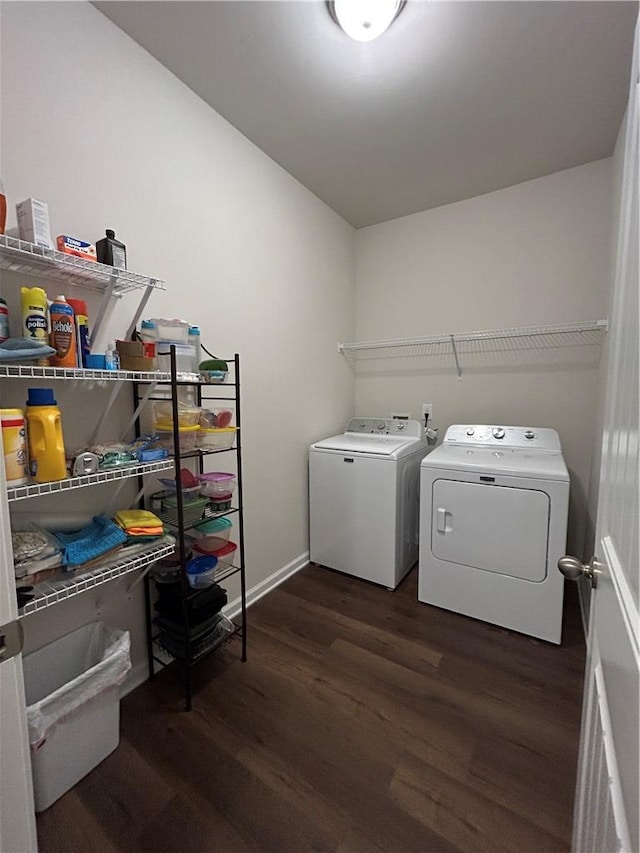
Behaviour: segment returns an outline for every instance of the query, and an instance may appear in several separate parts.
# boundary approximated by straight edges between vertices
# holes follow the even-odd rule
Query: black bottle
[[[97,241],[96,246],[97,261],[104,264],[121,269],[127,269],[126,256],[126,246],[115,239],[115,233],[112,229],[107,229],[105,238]]]

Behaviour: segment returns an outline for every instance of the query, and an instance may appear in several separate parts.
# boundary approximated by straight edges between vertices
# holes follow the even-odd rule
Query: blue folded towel
[[[31,361],[39,359],[55,353],[55,349],[38,341],[23,337],[9,338],[0,343],[0,362],[9,361]]]
[[[62,548],[62,565],[72,567],[78,566],[97,558],[126,542],[127,538],[123,530],[108,518],[104,516],[95,516],[91,524],[80,530],[70,534],[64,533],[56,534]]]

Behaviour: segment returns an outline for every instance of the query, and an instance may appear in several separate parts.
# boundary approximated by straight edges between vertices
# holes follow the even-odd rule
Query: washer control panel
[[[355,417],[351,419],[347,424],[345,432],[364,434],[385,435],[412,438],[424,439],[423,428],[419,421],[406,419],[385,418]]]
[[[493,425],[461,424],[449,426],[444,439],[445,444],[476,445],[498,447],[520,448],[541,451],[561,451],[561,445],[558,433],[553,429],[543,428]]]

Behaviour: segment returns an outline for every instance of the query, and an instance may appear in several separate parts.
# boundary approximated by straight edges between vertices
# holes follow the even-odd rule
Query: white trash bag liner
[[[26,656],[24,662],[24,671],[29,739],[32,750],[38,748],[55,726],[108,689],[120,685],[131,668],[129,632],[108,626],[101,622],[94,622],[72,632]]]

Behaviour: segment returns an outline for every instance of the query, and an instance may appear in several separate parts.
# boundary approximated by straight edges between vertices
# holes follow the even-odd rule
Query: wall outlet
[[[428,414],[428,421],[431,422],[433,421],[433,416],[434,406],[433,402],[422,403],[422,412],[423,420]]]

